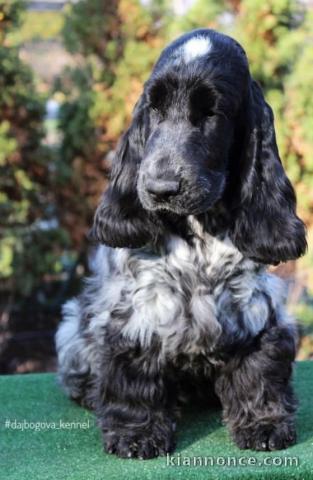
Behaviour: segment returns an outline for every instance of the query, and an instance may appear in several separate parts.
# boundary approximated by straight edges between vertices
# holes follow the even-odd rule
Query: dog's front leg
[[[163,455],[173,450],[174,446],[173,436],[175,425],[172,413],[173,395],[169,395],[169,386],[158,360],[158,353],[152,349],[144,351],[142,347],[119,346],[118,341],[106,354],[101,371],[101,377],[97,390],[98,404],[97,413],[98,419],[103,435],[105,449],[110,453],[114,453],[121,457],[136,457],[145,459]]]
[[[245,356],[235,357],[218,373],[215,384],[216,391],[222,403],[224,420],[236,444],[241,448],[249,448],[257,450],[272,450],[285,448],[295,442],[296,436],[294,422],[294,415],[296,408],[296,402],[290,382],[293,361],[295,356],[295,341],[292,328],[276,326],[264,333],[253,351]]]

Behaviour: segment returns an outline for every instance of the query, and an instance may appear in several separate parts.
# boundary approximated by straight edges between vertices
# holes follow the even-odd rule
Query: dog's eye
[[[162,83],[161,82],[152,87],[149,93],[149,100],[151,107],[155,110],[159,111],[163,111],[165,107],[167,94],[167,90],[166,86]]]
[[[215,115],[215,109],[214,111],[215,101],[215,97],[213,92],[206,86],[198,86],[192,93],[190,97],[190,102],[191,118],[195,121],[199,121],[204,120]]]

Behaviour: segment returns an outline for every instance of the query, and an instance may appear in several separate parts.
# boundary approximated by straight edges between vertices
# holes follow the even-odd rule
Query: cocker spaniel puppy
[[[298,258],[306,251],[305,227],[296,214],[295,193],[283,169],[276,144],[272,110],[265,101],[260,87],[250,76],[246,54],[236,41],[212,30],[202,29],[184,35],[167,47],[158,60],[135,108],[131,125],[120,141],[114,161],[110,185],[96,211],[92,235],[99,243],[83,293],[64,306],[64,317],[56,336],[60,378],[67,395],[96,412],[106,450],[122,457],[151,458],[173,450],[175,422],[180,405],[198,392],[208,399],[215,392],[223,408],[223,417],[233,439],[240,448],[271,450],[284,448],[295,442],[294,418],[296,403],[290,380],[297,342],[296,326],[284,308],[284,287],[280,279],[266,271],[267,265]]]

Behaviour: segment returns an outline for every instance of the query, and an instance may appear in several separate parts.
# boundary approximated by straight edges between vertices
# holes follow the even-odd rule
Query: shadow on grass
[[[223,430],[224,433],[221,417],[221,408],[213,407],[207,407],[196,405],[193,411],[190,407],[183,410],[181,417],[177,424],[177,429],[176,433],[177,445],[175,451],[178,453],[186,449],[199,441],[203,441],[204,437],[208,439],[208,445],[210,442],[210,438],[211,434],[215,434],[217,430]]]

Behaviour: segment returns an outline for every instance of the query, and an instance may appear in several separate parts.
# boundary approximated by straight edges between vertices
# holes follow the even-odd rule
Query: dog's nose
[[[146,188],[148,192],[154,196],[162,198],[167,197],[171,195],[175,195],[179,192],[180,185],[179,181],[175,180],[167,179],[154,179],[148,178],[146,181]]]

